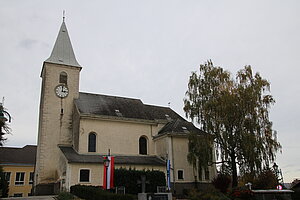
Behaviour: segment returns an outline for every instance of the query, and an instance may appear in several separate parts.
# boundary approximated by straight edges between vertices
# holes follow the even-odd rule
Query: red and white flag
[[[105,156],[104,159],[108,159],[110,161],[108,167],[105,167],[104,165],[104,169],[103,184],[103,188],[106,189],[112,189],[114,186],[114,157],[112,156]]]

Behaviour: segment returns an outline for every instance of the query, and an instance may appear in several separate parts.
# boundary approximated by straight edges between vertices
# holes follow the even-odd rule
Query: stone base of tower
[[[58,183],[47,183],[43,184],[39,184],[35,186],[34,191],[34,195],[38,196],[45,195],[51,195],[58,194],[60,191],[60,184]]]

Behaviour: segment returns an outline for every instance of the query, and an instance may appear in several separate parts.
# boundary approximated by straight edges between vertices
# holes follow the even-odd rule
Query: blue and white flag
[[[167,187],[170,192],[171,186],[170,178],[171,176],[170,177],[171,168],[171,164],[169,158],[167,161]]]

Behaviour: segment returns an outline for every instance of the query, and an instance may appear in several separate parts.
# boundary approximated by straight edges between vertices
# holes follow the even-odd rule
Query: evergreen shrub
[[[208,187],[206,190],[202,191],[195,190],[191,190],[189,194],[188,199],[193,200],[231,200],[231,199],[222,193],[218,190],[217,190],[213,187]]]
[[[58,200],[73,200],[74,198],[73,194],[66,192],[60,192],[57,197]]]
[[[76,186],[71,186],[71,193],[75,195],[80,198],[87,200],[134,200],[136,199],[135,196],[126,194],[126,195],[111,193],[102,189],[102,187],[98,186],[92,186],[78,185],[74,185]]]
[[[119,168],[121,169],[115,169],[115,186],[125,186],[126,193],[131,194],[137,194],[141,192],[142,192],[142,185],[137,182],[141,180],[141,176],[144,175],[146,176],[146,190],[145,192],[149,193],[153,193],[157,192],[157,186],[165,186],[166,184],[165,173],[161,171],[155,170],[142,170]]]

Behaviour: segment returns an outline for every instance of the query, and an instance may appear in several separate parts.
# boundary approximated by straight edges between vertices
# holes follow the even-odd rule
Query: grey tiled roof
[[[36,155],[37,146],[33,145],[27,145],[22,148],[8,147],[0,147],[0,165],[3,164],[18,164],[35,165]]]
[[[45,62],[53,63],[57,64],[61,64],[73,66],[80,67],[79,63],[77,62],[69,36],[65,23],[66,22],[63,22],[60,28],[56,41],[51,54],[50,56]]]
[[[177,119],[167,123],[158,133],[160,135],[166,133],[176,133],[180,134],[189,133],[196,133],[205,134],[205,132],[199,129],[193,125],[194,124],[185,120]]]
[[[75,100],[75,104],[81,114],[98,115],[116,117],[120,117],[136,119],[149,120],[159,120],[157,119],[167,120],[167,115],[172,119],[183,119],[181,116],[168,107],[163,107],[150,105],[146,105],[139,99],[128,98],[122,97],[103,95],[99,94],[83,93],[79,93],[79,98]]]
[[[115,164],[124,164],[131,165],[129,164],[138,165],[146,165],[159,166],[163,166],[166,164],[163,160],[156,156],[130,156],[119,155],[115,156]],[[103,163],[103,156],[105,155],[87,155],[79,154],[71,147],[61,146],[59,147],[69,163]]]

